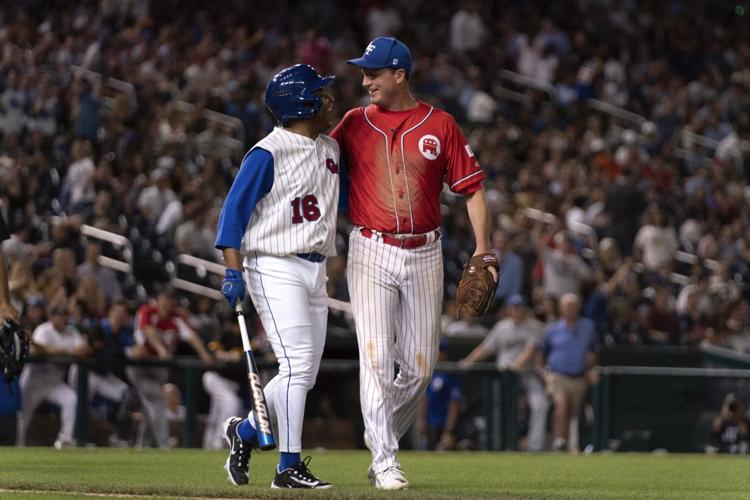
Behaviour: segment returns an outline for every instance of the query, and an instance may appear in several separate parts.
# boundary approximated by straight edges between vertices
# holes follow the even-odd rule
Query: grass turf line
[[[750,481],[747,477],[748,458],[727,456],[626,454],[579,456],[556,454],[402,452],[399,456],[404,470],[412,485],[411,489],[395,493],[399,499],[414,499],[467,497],[471,499],[616,499],[627,498],[650,499],[746,499],[750,497]],[[94,449],[0,448],[0,489],[13,490],[0,495],[15,498],[25,497],[21,490],[58,492],[65,499],[70,492],[185,497],[252,498],[261,499],[300,498],[300,492],[271,490],[270,486],[277,457],[276,453],[254,453],[251,463],[251,485],[244,487],[235,487],[228,483],[223,466],[227,453],[196,450],[146,450]],[[382,499],[394,493],[377,491],[370,487],[365,477],[370,454],[363,451],[315,451],[310,466],[314,474],[335,484],[334,490],[301,492],[307,498],[353,498]],[[38,497],[54,498],[55,494]]]

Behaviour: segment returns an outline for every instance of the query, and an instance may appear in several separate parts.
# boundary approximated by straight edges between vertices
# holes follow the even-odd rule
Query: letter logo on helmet
[[[267,86],[265,95],[266,105],[278,123],[282,125],[290,120],[311,118],[322,108],[323,100],[316,92],[328,85],[334,80],[334,76],[321,77],[310,65],[298,64],[282,70],[274,76]]]

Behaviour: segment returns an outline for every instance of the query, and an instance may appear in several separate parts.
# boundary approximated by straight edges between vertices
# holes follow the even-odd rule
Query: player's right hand
[[[236,304],[244,299],[245,293],[245,285],[242,272],[236,269],[231,268],[227,268],[225,274],[222,284],[221,292],[229,302],[230,307],[234,308]]]

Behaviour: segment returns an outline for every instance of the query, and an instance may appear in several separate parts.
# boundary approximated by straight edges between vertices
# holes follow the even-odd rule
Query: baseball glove
[[[462,314],[472,317],[477,317],[486,313],[498,286],[489,270],[489,266],[499,270],[498,260],[493,253],[483,253],[472,257],[465,267],[457,289],[456,302],[456,316],[459,320]]]
[[[23,367],[25,359],[28,355],[30,342],[28,334],[17,322],[7,317],[0,325],[0,372],[4,380],[7,384],[11,383],[15,377],[19,375]]]

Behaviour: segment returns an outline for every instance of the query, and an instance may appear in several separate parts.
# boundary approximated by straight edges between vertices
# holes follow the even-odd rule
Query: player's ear
[[[396,81],[397,84],[400,84],[408,79],[407,75],[405,70],[401,68],[394,70],[394,74]]]

